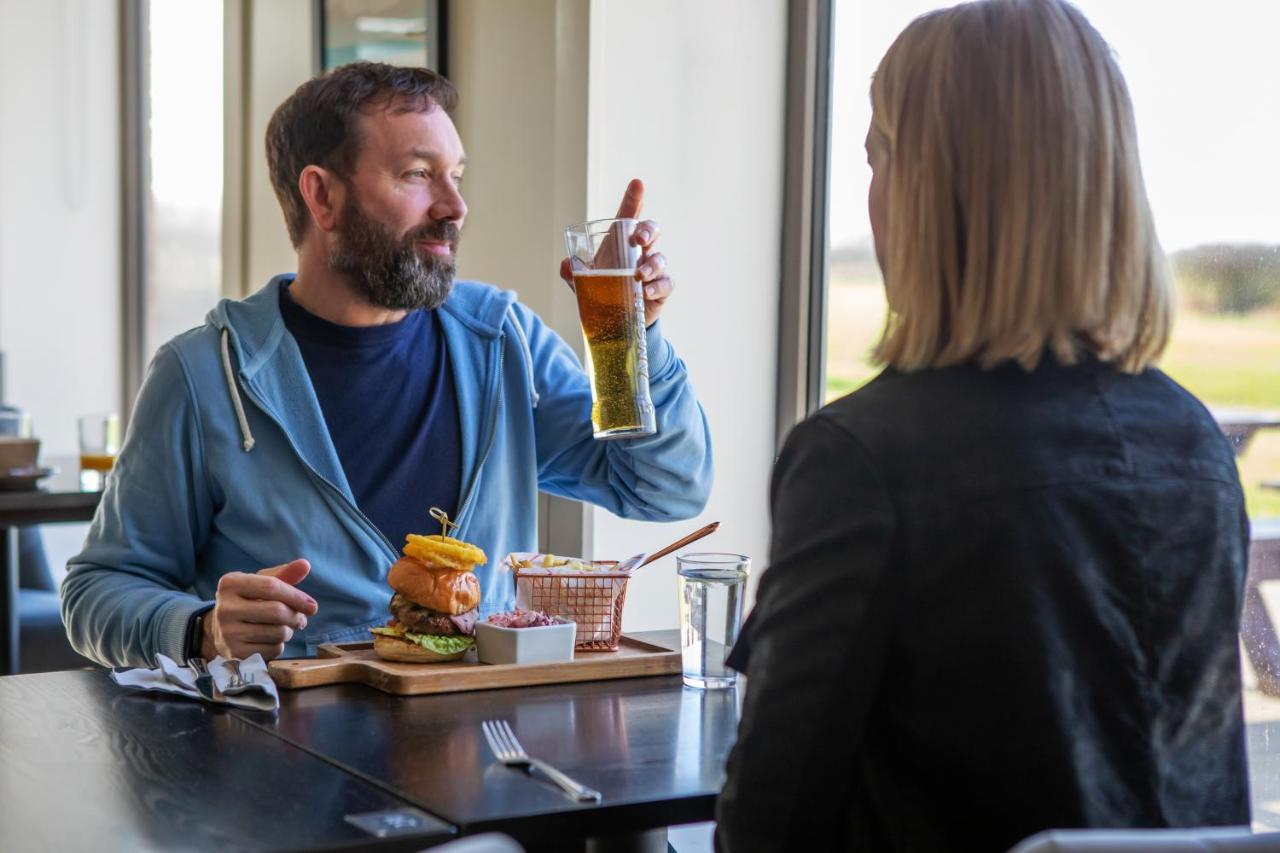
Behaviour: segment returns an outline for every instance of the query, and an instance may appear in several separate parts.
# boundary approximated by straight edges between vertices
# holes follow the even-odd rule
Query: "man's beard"
[[[444,302],[451,289],[456,268],[454,255],[460,231],[452,222],[443,221],[417,228],[397,240],[379,223],[367,215],[354,198],[349,198],[339,218],[335,241],[329,252],[329,265],[332,270],[345,276],[355,291],[372,305],[395,310],[434,309]],[[448,256],[431,255],[419,251],[415,243],[426,240],[446,242],[451,250]]]

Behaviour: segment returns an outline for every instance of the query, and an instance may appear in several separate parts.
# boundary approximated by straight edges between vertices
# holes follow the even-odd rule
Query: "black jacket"
[[[1026,836],[1050,827],[1157,827],[1248,823],[1249,811],[1237,637],[1247,553],[1247,522],[1233,454],[1205,407],[1158,370],[1132,377],[1093,361],[1068,369],[1050,361],[1030,374],[1013,365],[985,372],[970,366],[905,374],[890,370],[794,429],[775,468],[772,491],[773,541],[758,600],[731,661],[748,674],[742,721],[717,812],[721,850],[1005,850]]]

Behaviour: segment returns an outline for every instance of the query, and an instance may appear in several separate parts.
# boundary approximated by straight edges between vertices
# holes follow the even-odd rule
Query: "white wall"
[[[473,0],[450,7],[450,77],[461,93],[455,119],[469,159],[463,189],[470,210],[459,250],[459,276],[488,281],[519,292],[522,300],[560,330],[572,329],[573,303],[567,288],[558,278],[559,263],[564,254],[563,217],[580,217],[586,208],[586,140],[587,2],[583,0],[527,0],[515,5],[505,0]],[[557,103],[568,100],[569,126],[555,120]],[[576,73],[558,68],[557,54],[565,52]]]
[[[7,400],[30,410],[45,458],[77,453],[76,418],[85,412],[117,410],[120,398],[120,140],[117,6],[95,0],[6,0],[0,4],[0,348],[5,354]],[[80,545],[84,526],[60,525],[46,527],[51,562],[60,562]]]
[[[765,2],[654,0],[644,4],[597,2],[592,5],[589,217],[612,216],[628,179],[641,176],[647,183],[645,215],[662,223],[661,245],[677,288],[663,317],[664,331],[686,363],[712,428],[717,480],[708,508],[699,519],[670,526],[621,521],[601,509],[593,512],[595,553],[602,557],[652,551],[707,522],[721,520],[721,531],[695,546],[700,550],[726,550],[753,556],[755,572],[761,570],[768,539],[767,486],[773,459],[782,192],[786,3]],[[675,627],[678,622],[673,557],[644,568],[629,584],[625,622],[628,630]]]
[[[248,74],[245,130],[249,133],[243,147],[243,173],[246,182],[242,190],[246,204],[241,236],[245,257],[241,259],[224,259],[243,270],[241,292],[246,295],[259,289],[275,274],[297,270],[296,254],[289,241],[282,211],[269,180],[265,152],[265,131],[272,113],[295,89],[313,75],[313,47],[312,0],[255,0],[246,8],[250,19],[250,35],[245,51],[248,58]],[[234,282],[228,281],[226,289],[234,293]]]
[[[641,5],[603,0],[471,0],[453,6],[450,73],[462,95],[457,121],[469,158],[464,190],[471,208],[459,256],[461,274],[512,288],[578,349],[574,302],[555,272],[564,253],[562,227],[579,220],[612,216],[629,178],[642,177],[648,186],[645,215],[659,220],[677,291],[662,322],[687,365],[710,420],[717,464],[717,482],[708,508],[701,519],[670,525],[632,523],[591,508],[583,529],[592,557],[617,557],[655,549],[713,519],[723,521],[720,533],[703,543],[708,549],[735,550],[763,560],[768,536],[766,493],[773,452],[786,28],[785,3],[659,0]],[[647,567],[629,586],[625,623],[628,630],[675,627],[677,621],[673,558]]]
[[[459,251],[459,275],[517,291],[522,299],[579,351],[581,347],[573,298],[557,274],[564,253],[563,226],[586,218],[587,203],[587,127],[590,0],[528,0],[517,5],[501,0],[473,0],[450,7],[450,77],[461,92],[455,118],[469,158],[463,190],[470,208]],[[579,553],[592,526],[582,505],[543,495],[539,501],[539,547],[557,553]]]
[[[13,0],[0,4],[0,348],[6,353],[7,397],[31,411],[46,453],[65,454],[77,452],[76,417],[91,410],[115,410],[120,395],[120,168],[116,6],[87,0]]]

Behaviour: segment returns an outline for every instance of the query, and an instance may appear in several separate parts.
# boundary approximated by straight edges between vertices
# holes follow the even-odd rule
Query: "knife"
[[[195,673],[195,685],[202,698],[212,702],[223,702],[225,697],[217,687],[211,675],[203,658],[195,657],[188,659],[187,663],[189,668]]]

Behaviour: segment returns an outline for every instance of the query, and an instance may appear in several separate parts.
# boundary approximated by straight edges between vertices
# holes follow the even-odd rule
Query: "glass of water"
[[[726,666],[725,660],[737,638],[742,616],[744,594],[750,567],[750,557],[727,553],[690,553],[677,556],[681,625],[682,671],[684,683],[692,687],[710,689],[733,687],[737,681],[737,674]]]

